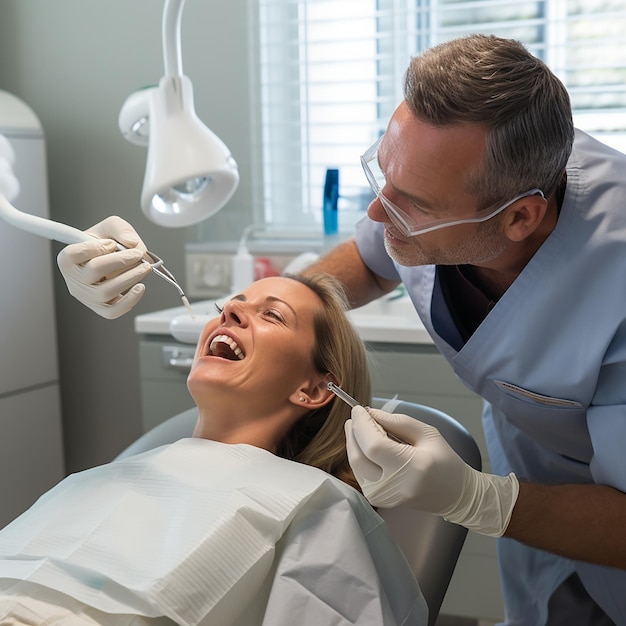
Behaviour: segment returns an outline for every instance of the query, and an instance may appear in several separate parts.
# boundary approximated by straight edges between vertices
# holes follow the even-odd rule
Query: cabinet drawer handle
[[[169,359],[169,366],[175,369],[186,370],[190,370],[193,363],[193,358],[173,358],[175,357]]]
[[[162,364],[165,369],[173,369],[188,372],[192,366],[195,353],[195,347],[194,347],[168,345],[161,348],[162,358]]]

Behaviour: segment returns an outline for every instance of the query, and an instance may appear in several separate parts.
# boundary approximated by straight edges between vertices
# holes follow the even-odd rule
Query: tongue
[[[235,354],[228,344],[219,342],[212,347],[212,355],[229,360],[239,360]]]

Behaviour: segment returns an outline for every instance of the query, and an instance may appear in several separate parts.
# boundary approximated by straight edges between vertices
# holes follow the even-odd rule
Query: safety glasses
[[[410,209],[403,209],[388,199],[382,191],[385,185],[385,175],[380,167],[378,159],[378,148],[383,137],[381,136],[360,158],[363,169],[370,185],[395,227],[406,237],[411,237],[454,225],[484,222],[496,216],[521,198],[536,195],[545,196],[540,189],[533,189],[518,195],[503,205],[495,209],[488,208],[481,211],[475,211],[466,217],[448,217],[435,219],[430,215],[426,215],[420,209],[413,205],[410,199],[406,198],[407,205],[412,205]]]

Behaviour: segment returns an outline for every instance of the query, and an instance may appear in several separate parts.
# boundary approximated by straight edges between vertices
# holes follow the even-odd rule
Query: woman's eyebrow
[[[266,302],[271,303],[281,303],[288,307],[292,312],[295,318],[297,319],[297,313],[289,303],[277,297],[273,296],[267,296],[266,298]]]
[[[281,303],[288,307],[292,312],[297,321],[297,314],[293,307],[287,302],[277,297],[273,296],[268,296],[264,299],[266,303]],[[245,302],[248,300],[244,294],[239,294],[232,297],[231,300],[235,300]]]

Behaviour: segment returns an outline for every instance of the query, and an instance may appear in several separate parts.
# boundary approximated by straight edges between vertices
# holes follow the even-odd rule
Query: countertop
[[[420,320],[408,296],[393,299],[387,296],[374,301],[364,306],[348,312],[361,338],[368,342],[412,344],[432,344],[433,342]],[[135,318],[135,332],[144,335],[169,335],[181,342],[192,344],[196,343],[203,325],[217,315],[215,304],[223,301],[223,299],[199,301],[191,304],[195,318],[194,321],[183,306],[171,308],[140,315]]]

